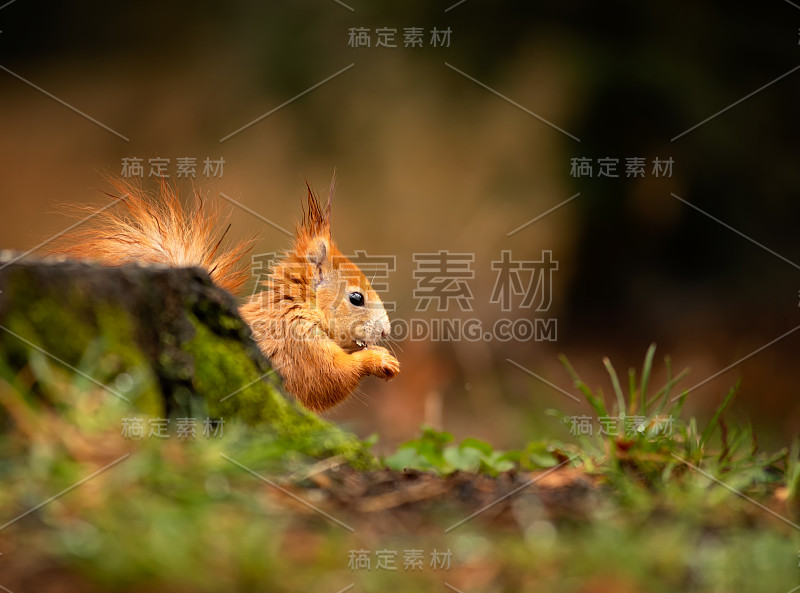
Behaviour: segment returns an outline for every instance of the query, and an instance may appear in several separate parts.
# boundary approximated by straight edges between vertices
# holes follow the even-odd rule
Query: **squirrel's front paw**
[[[387,349],[379,346],[372,346],[363,350],[354,353],[354,355],[361,359],[366,368],[367,373],[390,381],[400,373],[400,363]]]

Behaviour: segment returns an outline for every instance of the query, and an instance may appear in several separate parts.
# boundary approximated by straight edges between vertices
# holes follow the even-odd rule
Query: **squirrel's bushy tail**
[[[119,202],[92,215],[93,210],[87,207],[74,207],[74,211],[91,215],[87,221],[61,238],[51,252],[73,258],[91,260],[107,265],[118,265],[137,262],[162,264],[174,267],[199,267],[207,271],[216,285],[237,295],[248,278],[248,267],[241,261],[254,241],[242,241],[223,249],[222,242],[227,230],[223,227],[226,217],[215,204],[208,203],[195,191],[193,207],[184,207],[174,189],[162,180],[158,195],[154,195],[125,180],[109,179],[117,194],[108,194]]]

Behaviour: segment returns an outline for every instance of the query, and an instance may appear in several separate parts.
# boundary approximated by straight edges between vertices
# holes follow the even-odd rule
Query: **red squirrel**
[[[327,410],[346,399],[364,376],[371,375],[391,380],[400,372],[399,362],[388,350],[376,344],[390,335],[390,323],[382,301],[359,268],[340,252],[331,236],[330,209],[333,186],[325,210],[307,183],[307,207],[291,248],[272,268],[263,288],[239,308],[262,351],[282,378],[287,391],[297,398],[306,408],[316,412]],[[185,208],[174,189],[162,180],[159,195],[153,195],[125,180],[111,179],[121,207],[105,209],[92,217],[91,222],[66,235],[54,251],[71,258],[91,260],[107,265],[120,265],[134,262],[163,264],[174,267],[199,267],[207,271],[214,284],[238,296],[249,274],[243,258],[254,241],[240,241],[227,248],[220,247],[225,233],[219,230],[224,218],[219,203],[207,203],[196,191],[194,208]]]

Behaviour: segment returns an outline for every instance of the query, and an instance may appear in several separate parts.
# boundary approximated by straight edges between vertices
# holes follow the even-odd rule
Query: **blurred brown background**
[[[611,389],[600,358],[609,356],[621,374],[641,362],[649,342],[658,343],[657,361],[670,354],[674,369],[693,368],[683,387],[695,385],[800,325],[800,247],[795,240],[800,212],[797,138],[800,85],[799,8],[788,4],[736,6],[726,3],[565,2],[536,5],[484,1],[371,3],[327,0],[278,3],[144,2],[50,4],[21,0],[0,7],[0,161],[3,166],[0,247],[27,250],[72,224],[57,207],[63,203],[106,204],[104,174],[121,174],[123,158],[142,158],[146,179],[151,158],[170,159],[166,172],[188,191],[192,185],[228,195],[279,226],[290,229],[299,215],[305,179],[323,193],[337,169],[334,233],[343,251],[396,256],[385,299],[398,302],[394,319],[478,319],[488,328],[498,319],[557,319],[557,340],[404,340],[395,344],[404,373],[391,385],[367,379],[356,397],[328,415],[364,435],[378,432],[383,447],[411,437],[421,422],[517,448],[528,439],[567,435],[563,425],[544,412],[553,407],[568,415],[590,412],[510,363],[507,358],[575,394],[555,355],[563,351],[591,385]],[[800,427],[798,332],[787,336],[691,393],[686,412],[708,415],[739,376],[744,381],[735,412],[740,421],[753,420],[762,444],[781,445]],[[474,253],[471,310],[417,311],[414,253]],[[506,313],[490,301],[496,275],[491,266],[507,249],[520,261],[536,261],[548,249],[560,266],[553,276],[552,303],[545,313],[516,306]],[[287,236],[239,207],[231,206],[234,236],[260,235],[255,254],[287,248]],[[196,178],[177,180],[177,159],[197,158]],[[619,158],[616,178],[598,177],[598,158]],[[592,159],[593,177],[571,175],[572,158]],[[771,253],[680,201],[673,193],[780,255]],[[626,177],[625,160],[645,158],[645,177]],[[204,159],[225,159],[221,178],[203,175]],[[367,28],[371,47],[350,47],[352,28]],[[422,29],[422,47],[403,47],[406,28]],[[380,28],[395,29],[394,47],[376,47]],[[449,47],[433,47],[432,29],[450,29]],[[655,159],[673,159],[671,176],[652,174]],[[579,192],[579,196],[518,232],[508,234]],[[785,77],[743,101],[739,100],[786,73]],[[692,130],[694,126],[733,104],[730,109]],[[661,364],[653,382],[665,378]]]

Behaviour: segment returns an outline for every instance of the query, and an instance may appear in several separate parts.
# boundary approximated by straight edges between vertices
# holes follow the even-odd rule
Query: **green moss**
[[[343,456],[355,466],[366,467],[375,463],[367,445],[351,434],[307,411],[287,399],[279,387],[280,381],[274,371],[261,368],[248,354],[244,345],[235,340],[215,335],[194,316],[189,315],[197,333],[183,348],[194,357],[195,372],[194,389],[205,400],[209,414],[216,417],[238,418],[253,426],[268,427],[276,437],[286,443],[286,448],[311,457]]]
[[[3,288],[6,298],[13,303],[14,307],[6,321],[6,327],[42,348],[74,364],[81,359],[87,345],[96,334],[96,330],[81,317],[79,312],[83,307],[79,306],[80,292],[74,286],[60,294],[58,300],[36,289],[25,270],[21,268],[10,272]],[[10,335],[6,342],[9,352],[26,352],[29,347]]]
[[[95,312],[104,351],[106,357],[111,356],[116,359],[116,369],[107,369],[113,373],[125,372],[138,378],[136,394],[132,401],[136,408],[148,414],[161,417],[164,413],[164,400],[159,388],[157,379],[146,356],[136,345],[133,327],[125,312],[106,304],[97,307]]]
[[[0,355],[17,371],[27,364],[31,351],[37,347],[48,354],[55,364],[61,364],[57,359],[77,368],[102,384],[111,384],[122,372],[131,375],[135,384],[130,393],[124,393],[138,409],[153,415],[163,414],[164,406],[155,375],[147,358],[137,346],[132,323],[126,311],[107,303],[99,303],[88,311],[86,297],[77,289],[66,291],[58,301],[47,294],[32,291],[26,277],[21,274],[14,274],[4,288],[13,298],[14,306],[5,319],[5,326],[17,336],[0,331]]]

